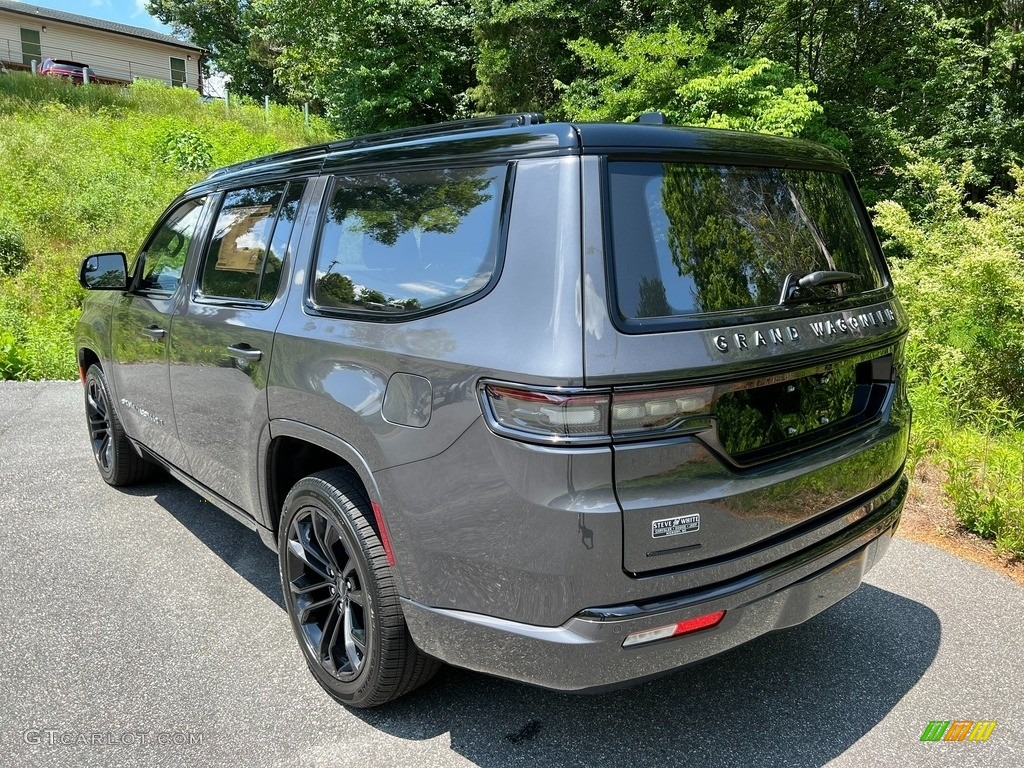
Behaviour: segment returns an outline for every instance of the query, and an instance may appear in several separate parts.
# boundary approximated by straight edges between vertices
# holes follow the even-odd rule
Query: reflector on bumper
[[[722,610],[717,612],[689,619],[673,624],[648,630],[633,633],[627,636],[623,643],[623,647],[628,647],[686,634],[717,626],[725,616],[726,611]]]

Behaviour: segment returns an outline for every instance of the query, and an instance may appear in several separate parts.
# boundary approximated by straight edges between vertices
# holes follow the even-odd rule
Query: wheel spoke
[[[329,580],[311,581],[308,579],[308,575],[304,574],[299,577],[289,582],[291,592],[296,595],[302,595],[330,586]],[[303,580],[307,580],[308,584],[299,584]]]
[[[346,655],[352,672],[357,672],[361,664],[361,658],[353,634],[353,613],[350,605],[346,604],[344,612],[344,642]]]
[[[105,409],[102,404],[102,397],[97,400],[93,390],[91,388],[87,395],[87,406],[93,411],[95,415],[101,418],[105,418]]]
[[[338,571],[338,564],[333,547],[334,542],[338,541],[340,537],[334,527],[325,517],[318,515],[317,517],[323,526],[318,526],[314,524],[314,534],[327,563],[333,570]]]
[[[348,592],[348,599],[353,603],[365,609],[365,597],[362,590],[352,590]]]
[[[325,565],[321,563],[314,553],[311,558],[310,550],[303,546],[302,542],[296,539],[289,539],[288,546],[289,552],[299,559],[311,570],[323,580],[330,581]]]
[[[326,598],[313,602],[308,605],[301,608],[299,617],[300,623],[308,623],[310,614],[318,609],[335,602],[335,598],[332,594]]]
[[[110,437],[109,432],[106,432],[103,437],[99,449],[98,458],[100,457],[104,468],[110,468],[113,457],[113,446]]]
[[[330,652],[332,646],[330,638],[334,633],[339,619],[336,602],[329,611],[325,620],[322,625],[318,648],[320,659],[327,661],[332,659]]]
[[[355,645],[364,657],[366,652],[365,632],[361,630],[353,630],[352,639]]]

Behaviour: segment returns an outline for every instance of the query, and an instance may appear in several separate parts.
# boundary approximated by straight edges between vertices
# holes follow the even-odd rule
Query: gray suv
[[[378,706],[426,682],[442,662],[554,689],[599,690],[656,676],[812,616],[852,593],[889,545],[908,490],[904,469],[910,423],[902,349],[908,326],[853,179],[842,157],[818,145],[775,137],[651,124],[545,124],[538,115],[522,114],[360,137],[279,154],[219,170],[174,200],[130,265],[122,252],[86,257],[79,278],[90,294],[76,335],[89,432],[100,474],[115,487],[145,480],[158,465],[250,528],[278,553],[284,598],[300,647],[318,683],[352,707]]]

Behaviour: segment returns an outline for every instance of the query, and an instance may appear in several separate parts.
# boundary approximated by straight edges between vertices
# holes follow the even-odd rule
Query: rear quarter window
[[[828,288],[835,297],[846,297],[882,288],[886,283],[849,180],[840,173],[765,167],[614,161],[607,166],[615,298],[620,318],[628,324],[643,325],[647,319],[726,315],[779,305],[787,275],[803,276],[820,269],[856,273],[857,277],[848,283]]]
[[[441,307],[478,293],[488,285],[496,271],[503,189],[507,172],[505,166],[381,173],[337,176],[320,235],[310,299],[316,308],[380,316],[401,316]]]

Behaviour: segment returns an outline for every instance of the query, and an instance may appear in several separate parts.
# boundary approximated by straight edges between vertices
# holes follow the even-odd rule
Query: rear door
[[[184,287],[182,278],[189,254],[196,249],[197,235],[206,197],[184,201],[169,211],[153,232],[141,252],[137,263],[142,272],[136,279],[134,289],[123,296],[114,311],[112,322],[113,365],[111,371],[119,415],[129,435],[169,462],[188,471],[188,464],[178,439],[172,405],[168,365],[168,351],[174,312],[183,299]]]
[[[585,270],[595,289],[586,296],[585,370],[587,386],[611,386],[616,491],[623,509],[624,570],[637,573],[725,560],[800,538],[800,547],[849,523],[859,500],[892,480],[902,467],[909,419],[894,410],[902,338],[907,327],[850,175],[842,170],[587,157],[585,161]]]
[[[226,191],[216,198],[217,211],[194,277],[175,322],[170,351],[170,384],[179,436],[194,477],[219,495],[251,513],[258,509],[257,451],[260,435],[268,420],[266,386],[275,329],[282,315],[286,282],[282,279],[305,181],[299,180],[256,184]]]

